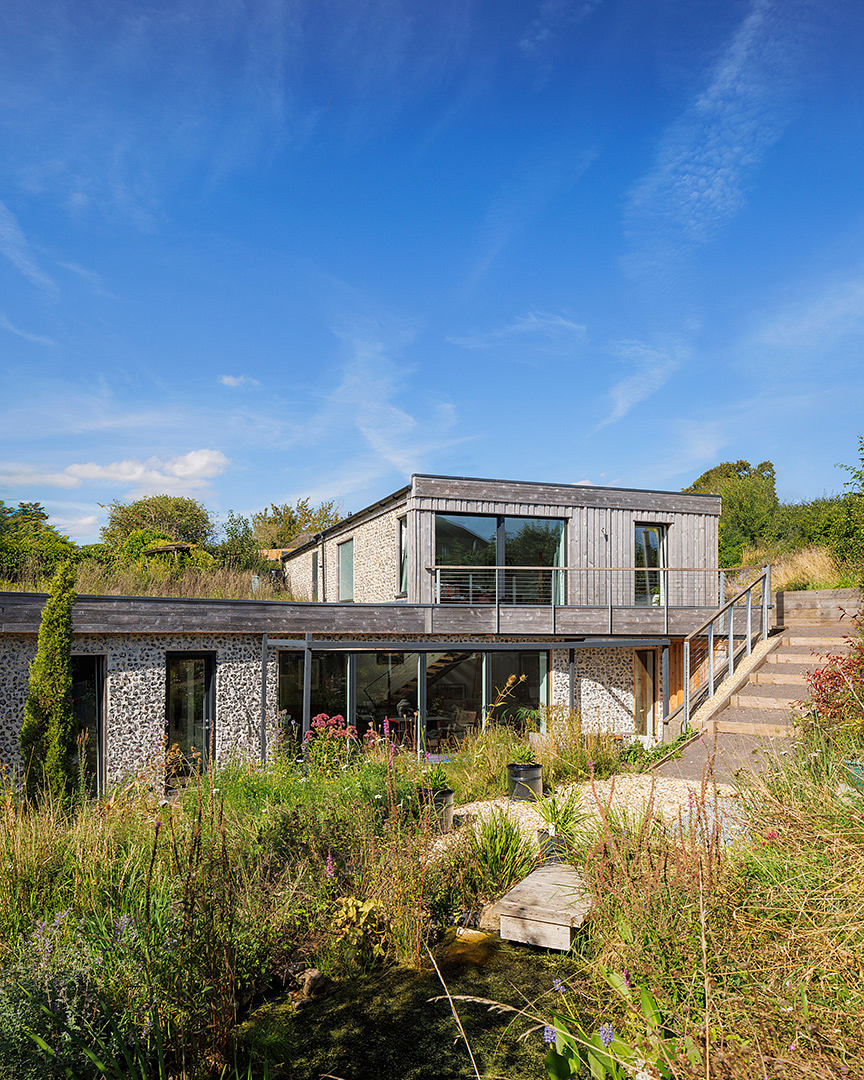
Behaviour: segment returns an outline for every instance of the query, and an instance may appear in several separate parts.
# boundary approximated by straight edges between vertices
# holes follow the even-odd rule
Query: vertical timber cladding
[[[719,498],[669,492],[633,491],[621,489],[423,476],[415,475],[408,509],[417,513],[412,533],[418,557],[413,580],[418,592],[409,598],[422,603],[434,602],[432,580],[425,568],[435,564],[434,513],[492,514],[508,516],[564,518],[568,523],[567,557],[569,567],[588,569],[570,574],[567,603],[605,605],[609,599],[607,588],[611,589],[615,606],[633,604],[634,584],[632,573],[590,573],[590,568],[633,567],[635,558],[634,532],[637,522],[667,526],[665,565],[680,568],[706,567],[705,574],[687,573],[670,582],[670,599],[673,604],[714,605],[712,585],[715,579],[709,569],[717,566]]]

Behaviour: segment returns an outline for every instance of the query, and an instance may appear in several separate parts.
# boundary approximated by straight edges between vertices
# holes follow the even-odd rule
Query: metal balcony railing
[[[725,603],[728,571],[718,568],[570,567],[437,565],[426,568],[432,578],[432,601],[439,605],[560,606],[584,608],[715,608]],[[744,568],[734,573],[748,575],[753,572]]]

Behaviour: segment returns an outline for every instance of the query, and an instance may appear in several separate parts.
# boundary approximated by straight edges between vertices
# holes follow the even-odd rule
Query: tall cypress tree
[[[51,583],[49,598],[42,612],[36,655],[30,667],[29,686],[19,744],[24,763],[27,792],[32,796],[43,788],[60,797],[70,791],[74,781],[76,727],[73,708],[71,662],[72,628],[72,609],[75,599],[75,568],[70,560],[60,565]]]

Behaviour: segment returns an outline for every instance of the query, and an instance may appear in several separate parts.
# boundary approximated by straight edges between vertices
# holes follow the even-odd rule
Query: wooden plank
[[[506,940],[568,952],[572,945],[573,930],[570,926],[539,922],[515,917],[502,915],[499,924],[499,932],[501,937]]]
[[[646,511],[650,510],[692,513],[720,513],[720,497],[669,492],[574,485],[518,482],[469,478],[456,478],[416,475],[413,479],[413,496],[417,499],[430,499],[443,504],[465,500],[473,506],[482,501],[497,505],[508,503],[519,506],[554,507],[583,506],[606,506]]]

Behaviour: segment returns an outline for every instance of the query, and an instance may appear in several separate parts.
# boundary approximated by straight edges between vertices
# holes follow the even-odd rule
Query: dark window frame
[[[165,652],[165,731],[170,743],[170,671],[171,661],[183,659],[190,660],[200,659],[205,661],[205,698],[204,737],[205,745],[202,749],[202,772],[207,770],[210,764],[215,761],[217,724],[216,707],[216,693],[218,658],[216,650],[173,650]]]

